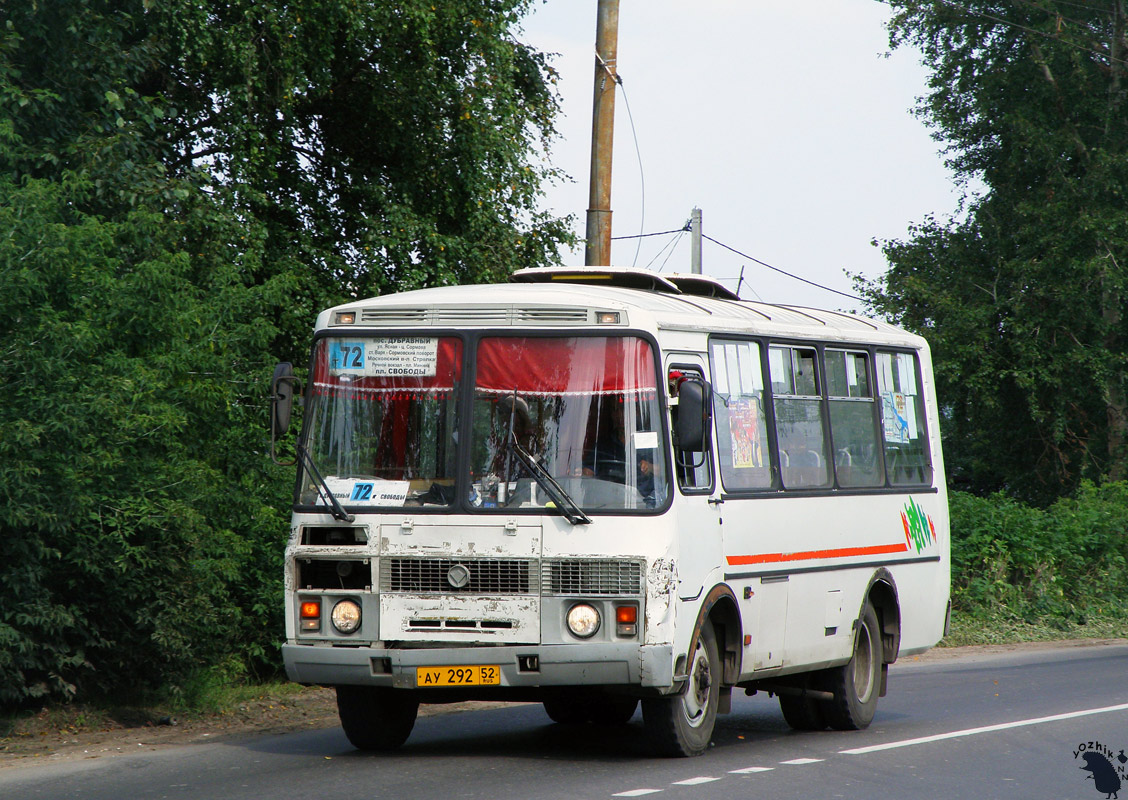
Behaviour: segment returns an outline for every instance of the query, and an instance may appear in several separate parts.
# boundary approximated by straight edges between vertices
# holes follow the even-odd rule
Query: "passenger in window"
[[[798,438],[793,441],[787,452],[785,483],[791,486],[815,486],[824,485],[826,478],[826,474],[822,459],[818,452],[809,448],[807,440],[803,438]]]
[[[798,439],[790,452],[790,465],[797,468],[802,467],[819,467],[822,465],[821,458],[817,452],[810,450],[805,439]]]

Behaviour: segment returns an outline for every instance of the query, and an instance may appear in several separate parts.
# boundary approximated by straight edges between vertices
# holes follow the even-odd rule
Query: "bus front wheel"
[[[588,723],[603,727],[612,727],[626,725],[634,715],[638,705],[638,699],[632,697],[570,691],[548,695],[542,702],[546,713],[555,723],[574,725]]]
[[[681,694],[667,697],[643,699],[642,706],[644,723],[658,753],[675,757],[698,756],[706,750],[712,737],[719,701],[721,671],[717,640],[711,624],[706,623],[700,633],[689,663],[687,686]]]
[[[417,716],[419,703],[410,693],[381,687],[351,686],[336,686],[338,712],[342,727],[350,743],[359,750],[380,751],[392,750],[402,745],[410,735]]]
[[[846,665],[827,671],[833,699],[823,707],[826,720],[832,728],[839,730],[857,730],[867,728],[874,717],[880,691],[883,656],[881,633],[877,613],[868,601],[865,606],[856,631],[852,658]]]

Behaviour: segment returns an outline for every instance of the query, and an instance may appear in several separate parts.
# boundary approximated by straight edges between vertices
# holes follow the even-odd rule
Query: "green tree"
[[[220,666],[225,672],[274,669],[281,630],[281,566],[292,472],[272,466],[265,451],[268,380],[276,358],[302,362],[315,310],[353,297],[428,284],[478,281],[551,260],[568,223],[537,213],[535,199],[552,173],[534,165],[533,154],[552,138],[553,76],[542,58],[513,37],[528,0],[381,3],[350,0],[201,4],[118,0],[32,0],[4,5],[0,21],[0,382],[5,394],[0,416],[0,704],[181,683],[194,671]]]
[[[965,186],[983,186],[967,196],[961,215],[947,222],[929,219],[913,228],[909,239],[882,244],[891,267],[881,280],[861,287],[874,310],[928,337],[934,348],[946,451],[953,473],[966,477],[975,491],[1005,490],[1043,503],[1070,493],[1082,479],[1124,478],[1128,467],[1128,420],[1125,393],[1126,342],[1124,324],[1125,280],[1128,264],[1128,214],[1123,210],[1128,183],[1128,119],[1125,115],[1125,7],[1121,0],[1077,4],[1050,0],[892,0],[891,44],[918,46],[932,74],[918,110],[947,148],[948,164]]]
[[[568,237],[569,220],[552,218],[535,208],[544,182],[559,177],[531,158],[554,138],[555,76],[542,55],[521,44],[513,35],[531,0],[411,0],[395,3],[312,0],[235,3],[194,7],[152,3],[145,17],[164,42],[177,69],[150,69],[145,88],[178,108],[169,167],[179,174],[203,171],[229,195],[226,202],[263,223],[266,268],[301,272],[317,305],[416,287],[503,279],[516,268],[553,262],[558,242]],[[308,315],[296,330],[304,349]]]

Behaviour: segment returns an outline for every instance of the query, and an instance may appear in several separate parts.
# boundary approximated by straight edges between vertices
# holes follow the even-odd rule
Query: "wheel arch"
[[[743,627],[736,598],[730,587],[720,583],[706,595],[698,614],[690,644],[689,652],[693,653],[704,624],[711,624],[716,632],[722,664],[722,684],[728,687],[735,685],[739,678],[741,668]]]
[[[871,577],[864,597],[863,604],[867,602],[872,604],[877,614],[882,636],[883,664],[891,664],[895,662],[899,653],[901,626],[901,617],[897,585],[892,575],[885,567],[875,571]]]

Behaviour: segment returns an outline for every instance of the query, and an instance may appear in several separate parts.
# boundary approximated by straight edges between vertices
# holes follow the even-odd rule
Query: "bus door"
[[[722,559],[721,545],[722,505],[717,502],[719,490],[714,477],[712,448],[701,451],[683,451],[674,443],[674,467],[678,487],[671,513],[677,514],[679,597],[684,600],[692,600],[701,596],[711,572],[718,570]],[[669,353],[666,357],[666,365],[675,402],[678,383],[682,376],[704,378],[708,375],[703,359],[698,354]],[[679,409],[676,403],[671,403],[672,422],[676,425]]]
[[[739,599],[745,633],[753,637],[743,660],[755,669],[766,669],[782,665],[790,576],[772,567],[773,555],[786,546],[790,522],[778,500],[769,497],[779,478],[769,445],[763,349],[758,341],[714,338],[710,343],[718,472],[724,493],[724,551],[727,577]]]

